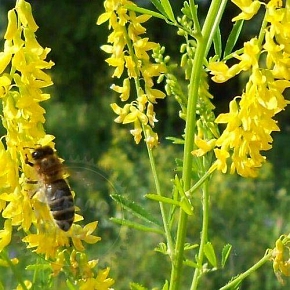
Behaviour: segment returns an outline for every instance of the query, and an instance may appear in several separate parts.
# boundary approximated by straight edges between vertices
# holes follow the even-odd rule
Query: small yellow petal
[[[17,19],[16,14],[14,9],[13,9],[8,12],[8,24],[7,29],[4,36],[5,39],[9,40],[13,39],[14,36],[16,31],[17,31]]]
[[[28,26],[34,33],[38,28],[38,26],[35,21],[32,14],[31,4],[23,0],[18,0],[20,1],[17,1],[16,7],[18,14],[19,18],[21,22],[24,26]]]

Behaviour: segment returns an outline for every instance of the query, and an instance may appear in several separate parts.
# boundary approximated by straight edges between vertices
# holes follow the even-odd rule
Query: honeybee
[[[60,229],[64,231],[68,231],[73,223],[75,211],[74,203],[72,194],[68,184],[64,178],[64,169],[62,164],[60,160],[53,150],[50,146],[45,146],[41,147],[35,148],[31,155],[34,162],[30,162],[26,153],[25,163],[35,168],[38,175],[43,188],[48,205],[55,222]]]

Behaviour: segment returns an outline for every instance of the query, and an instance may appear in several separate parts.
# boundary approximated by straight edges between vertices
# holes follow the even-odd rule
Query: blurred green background
[[[129,281],[139,282],[149,288],[162,286],[170,270],[167,258],[153,251],[159,242],[163,241],[161,236],[136,231],[115,225],[109,221],[110,216],[131,218],[111,200],[110,194],[115,193],[124,195],[140,203],[159,218],[158,205],[145,199],[143,194],[155,192],[144,143],[135,146],[128,127],[113,123],[115,116],[109,105],[119,97],[110,90],[112,70],[104,62],[106,55],[100,50],[100,46],[105,43],[108,33],[106,24],[99,27],[95,24],[99,14],[103,12],[103,2],[98,0],[69,1],[65,0],[31,1],[34,16],[40,28],[37,32],[38,40],[43,47],[50,47],[52,50],[48,57],[56,63],[51,72],[55,86],[46,90],[51,93],[51,99],[43,104],[46,110],[46,132],[56,136],[56,148],[71,172],[72,177],[70,182],[77,195],[76,202],[87,221],[100,220],[98,232],[103,241],[89,248],[91,258],[100,259],[100,266],[111,266],[111,277],[116,280],[115,289],[129,289]],[[245,270],[262,257],[267,247],[273,247],[276,239],[282,234],[290,232],[290,197],[288,193],[290,188],[289,109],[278,116],[281,132],[274,134],[273,150],[266,153],[268,161],[257,179],[244,179],[236,176],[214,175],[211,187],[212,196],[211,201],[212,211],[209,236],[218,254],[226,243],[233,244],[233,249],[226,268],[208,274],[200,289],[217,289],[223,285],[233,276]],[[166,140],[166,136],[179,136],[183,133],[184,125],[177,115],[179,108],[175,100],[169,98],[159,102],[157,110],[158,123],[156,127],[160,138],[160,146],[155,152],[161,181],[165,192],[170,196],[171,180],[174,176],[175,158],[182,156],[182,148],[172,144]],[[167,27],[161,20],[151,19],[148,23],[148,33],[152,40],[166,46],[167,52],[175,63],[179,61],[179,47],[182,40],[171,27]],[[241,289],[257,290],[288,289],[279,285],[271,268],[273,264],[269,263],[242,283]],[[236,87],[242,88],[242,80],[237,78],[228,83],[220,85],[211,84],[211,92],[215,96],[216,114],[228,111],[228,101],[236,94]],[[189,222],[188,243],[198,243],[200,228],[201,204],[199,195],[194,202],[196,214]],[[0,23],[1,51],[4,45],[2,40],[7,22],[6,14],[15,4],[15,0],[0,0]],[[20,241],[21,237],[16,233],[10,247],[11,255],[23,254],[28,257],[18,268],[24,267],[30,263],[28,251]],[[221,30],[225,40],[231,27],[231,15],[237,15],[237,9],[229,3],[225,18],[222,23]],[[15,288],[15,280],[10,271],[1,268],[0,279],[7,289]],[[241,43],[253,36],[261,18],[257,17],[257,22],[245,27]],[[206,12],[210,1],[199,1],[201,15]],[[61,276],[54,286],[58,289],[66,289]],[[152,8],[148,0],[139,0],[138,4],[147,8]],[[171,1],[176,11],[180,11],[181,1]],[[183,281],[184,289],[188,289],[191,278]],[[185,277],[191,277],[193,269],[187,269],[188,273]],[[39,289],[45,289],[45,280],[43,285],[39,285]],[[31,273],[26,270],[27,277],[31,277]]]

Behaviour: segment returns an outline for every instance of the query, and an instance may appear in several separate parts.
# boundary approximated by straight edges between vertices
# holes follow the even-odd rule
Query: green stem
[[[203,195],[202,199],[203,205],[203,219],[202,226],[201,239],[198,256],[198,261],[197,259],[198,266],[195,270],[190,290],[194,290],[197,289],[199,279],[202,273],[202,268],[204,253],[204,247],[208,240],[208,233],[209,213],[209,200],[208,179],[203,185]]]
[[[17,269],[11,261],[6,252],[3,251],[1,254],[1,256],[7,263],[12,271],[14,275],[18,281],[22,288],[22,289],[27,290],[28,290],[28,289],[25,284],[23,278],[20,273],[19,273]]]
[[[195,192],[201,185],[203,185],[206,180],[208,180],[208,179],[213,172],[213,170],[208,170],[194,185],[194,186],[189,189],[186,193],[187,194],[191,194]]]
[[[173,261],[173,257],[174,249],[173,243],[170,231],[165,212],[164,204],[163,202],[159,202],[160,209],[163,222],[164,229],[167,241],[168,250],[171,261]],[[162,197],[161,191],[162,193],[161,188],[157,172],[155,161],[153,154],[152,149],[151,150],[146,142],[146,144],[149,158],[152,172],[155,183],[156,190],[158,195]],[[143,130],[145,134],[145,130]]]
[[[271,258],[272,254],[272,250],[269,250],[265,256],[259,260],[259,261],[246,271],[238,276],[238,277],[232,280],[226,285],[219,289],[220,290],[233,289],[233,287],[237,287],[244,279],[263,265]]]
[[[189,94],[186,120],[184,153],[183,162],[183,168],[182,177],[184,185],[184,192],[187,192],[191,188],[192,165],[192,156],[191,152],[193,149],[193,145],[196,123],[196,107],[198,95],[198,91],[200,82],[204,57],[205,57],[210,47],[215,30],[218,25],[226,4],[227,0],[213,0],[210,7],[209,11],[202,30],[202,36],[197,38],[197,42],[196,53],[193,61],[192,70],[189,88]],[[175,251],[175,258],[172,264],[172,267],[170,283],[170,290],[175,290],[180,289],[180,285],[181,281],[183,260],[184,247],[187,225],[188,215],[182,210],[179,211],[179,220],[177,232],[177,237]]]

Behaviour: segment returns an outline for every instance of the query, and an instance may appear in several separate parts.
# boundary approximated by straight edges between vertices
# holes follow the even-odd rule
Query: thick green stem
[[[218,25],[226,4],[227,0],[213,0],[203,27],[201,36],[197,37],[197,43],[196,52],[194,57],[190,82],[185,132],[185,139],[183,163],[183,169],[182,176],[184,187],[184,192],[187,192],[191,188],[192,165],[192,156],[191,152],[193,149],[193,145],[196,123],[196,107],[201,76],[203,68],[203,61],[207,54],[215,31]],[[175,251],[175,258],[173,262],[170,283],[170,290],[175,290],[180,289],[182,271],[184,247],[187,225],[187,215],[181,208],[180,210]]]

